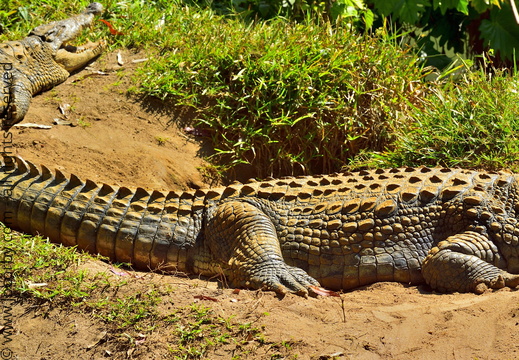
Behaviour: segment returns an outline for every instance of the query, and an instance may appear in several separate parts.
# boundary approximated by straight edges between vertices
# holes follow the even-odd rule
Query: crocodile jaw
[[[37,27],[32,30],[29,36],[38,36],[45,42],[55,51],[57,51],[75,38],[87,27],[91,26],[95,16],[101,14],[103,10],[103,6],[99,3],[95,2],[88,5],[83,12],[75,16],[62,20],[52,22],[48,24],[44,24]]]

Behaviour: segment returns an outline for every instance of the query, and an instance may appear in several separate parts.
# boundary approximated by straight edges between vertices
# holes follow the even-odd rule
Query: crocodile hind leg
[[[272,290],[280,294],[292,292],[305,296],[313,292],[311,286],[319,286],[318,282],[301,269],[287,265],[283,258],[273,222],[260,209],[248,203],[234,201],[219,205],[205,228],[205,238],[214,257],[226,267],[228,276],[232,286]]]
[[[106,46],[106,42],[102,40],[98,42],[89,42],[79,47],[68,45],[58,50],[55,57],[55,61],[63,67],[67,72],[72,72],[83,67],[102,53]]]
[[[507,286],[512,288],[519,285],[519,275],[515,275],[501,269],[504,265],[504,260],[500,257],[497,247],[484,235],[470,231],[452,236],[441,242],[429,252],[422,265],[422,273],[427,283],[434,289],[441,292],[468,292],[483,293],[488,287],[498,289]]]

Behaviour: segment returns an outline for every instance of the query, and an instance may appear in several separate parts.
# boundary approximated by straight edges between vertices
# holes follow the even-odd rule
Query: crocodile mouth
[[[76,54],[81,53],[87,51],[94,51],[99,50],[100,53],[106,44],[104,40],[93,42],[89,40],[87,40],[87,42],[81,45],[63,44],[62,45],[59,49],[59,50],[63,50],[73,54]]]

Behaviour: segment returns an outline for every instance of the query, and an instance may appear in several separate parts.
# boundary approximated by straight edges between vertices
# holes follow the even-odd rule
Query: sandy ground
[[[239,323],[251,322],[262,328],[269,344],[289,342],[290,346],[280,350],[272,346],[256,346],[246,359],[514,359],[519,358],[519,293],[506,289],[481,295],[465,294],[442,295],[431,292],[424,286],[409,286],[391,283],[379,283],[334,297],[306,299],[290,295],[280,299],[270,293],[243,290],[237,295],[230,289],[221,289],[216,281],[206,281],[153,274],[130,278],[130,287],[146,293],[151,284],[176,286],[168,304],[178,306],[201,302],[223,317],[231,317]],[[204,179],[199,170],[204,164],[199,155],[207,153],[202,140],[183,133],[185,116],[159,103],[141,101],[126,95],[135,66],[132,60],[145,58],[144,54],[123,52],[124,66],[117,65],[115,54],[106,54],[88,69],[72,76],[66,83],[35,97],[24,123],[52,125],[52,129],[16,128],[12,130],[14,152],[31,161],[99,182],[164,190],[204,186]],[[44,311],[30,304],[17,304],[14,309],[15,336],[9,346],[20,359],[166,359],[173,358],[167,347],[175,333],[168,326],[159,327],[130,352],[110,336],[110,331],[101,320],[69,308],[54,307]],[[232,345],[211,348],[203,359],[231,359],[233,355]],[[108,271],[108,265],[100,261],[87,264],[90,271]],[[54,118],[67,120],[80,126],[53,125]],[[67,116],[62,115],[58,107],[64,104],[72,106]],[[217,302],[194,299],[198,295],[214,297]],[[102,70],[107,75],[90,75],[92,70]]]

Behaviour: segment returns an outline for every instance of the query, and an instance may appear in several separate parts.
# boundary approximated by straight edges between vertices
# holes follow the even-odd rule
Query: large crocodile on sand
[[[258,181],[205,190],[160,192],[101,185],[43,167],[39,168],[19,158],[4,155],[3,165],[0,169],[0,220],[8,226],[27,233],[46,235],[53,241],[103,255],[117,262],[130,263],[137,268],[187,272],[209,276],[224,274],[232,286],[269,289],[280,293],[293,292],[303,295],[319,292],[319,285],[335,290],[352,288],[380,281],[395,281],[414,284],[425,282],[439,292],[483,292],[488,288],[517,287],[519,281],[519,251],[519,176],[500,172],[483,172],[444,168],[406,168]]]
[[[28,110],[32,96],[40,92],[48,89],[66,80],[71,72],[83,67],[99,55],[105,47],[105,41],[91,42],[79,47],[72,46],[67,43],[76,38],[86,26],[90,26],[95,16],[104,11],[101,4],[93,2],[81,14],[59,21],[35,27],[27,37],[19,41],[9,41],[0,44],[0,74],[2,82],[0,89],[0,118],[5,118],[2,122],[3,127],[7,128],[23,120]]]

